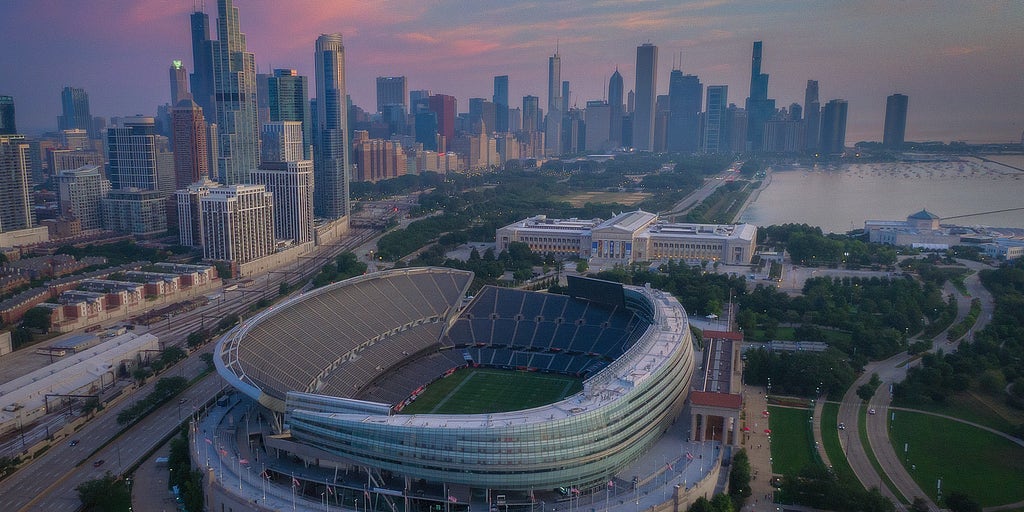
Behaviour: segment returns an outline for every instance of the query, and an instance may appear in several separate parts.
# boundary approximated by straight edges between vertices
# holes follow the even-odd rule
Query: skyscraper
[[[272,195],[264,185],[250,184],[244,184],[212,188],[200,198],[204,258],[231,261],[238,264],[248,262],[272,253],[274,248],[274,212]]]
[[[107,130],[107,152],[109,163],[109,176],[113,189],[122,189],[133,188],[145,190],[159,190],[157,147],[154,117],[134,116],[121,119],[120,124]]]
[[[385,110],[385,106],[392,105],[402,105],[402,112],[407,112],[406,104],[407,92],[407,81],[405,76],[397,76],[393,77],[376,77],[377,112],[382,114]]]
[[[92,134],[94,129],[92,119],[90,112],[88,95],[84,89],[71,87],[64,87],[61,94],[62,106],[62,115],[59,119],[59,130],[74,129],[82,129]]]
[[[270,122],[291,121],[301,122],[303,154],[305,160],[312,160],[313,131],[309,98],[309,90],[307,77],[298,75],[297,71],[292,69],[275,69],[273,75],[268,80],[268,89],[270,118]]]
[[[716,153],[725,152],[728,147],[728,137],[726,131],[726,110],[728,103],[728,85],[709,85],[706,90],[706,101],[702,148],[705,153]]]
[[[762,41],[753,42],[750,91],[746,106],[748,115],[747,134],[747,142],[751,151],[760,151],[763,146],[764,125],[771,118],[775,111],[775,101],[768,98],[768,87],[769,75],[761,72],[762,56]]]
[[[171,105],[177,106],[183,99],[192,99],[188,89],[188,73],[180,60],[173,60],[169,70],[170,87],[171,97]]]
[[[821,152],[825,154],[835,154],[842,153],[845,148],[845,141],[847,117],[847,104],[846,100],[838,99],[834,99],[826,103],[821,115],[820,146]]]
[[[98,229],[102,228],[102,214],[101,200],[110,191],[110,184],[103,176],[101,167],[97,165],[87,165],[76,169],[59,171],[57,175],[59,204],[61,215],[71,218],[79,219],[82,230]]]
[[[0,135],[0,233],[29,228],[35,224],[30,193],[29,145],[21,135]]]
[[[883,141],[884,146],[891,149],[899,149],[903,146],[905,138],[906,122],[908,107],[908,96],[897,93],[887,97],[884,126]]]
[[[812,152],[817,150],[819,146],[820,123],[821,109],[819,99],[819,88],[817,80],[808,80],[805,91],[805,99],[803,108],[804,120],[804,133],[805,149]]]
[[[622,76],[616,68],[609,80],[608,91],[608,100],[610,112],[609,127],[610,132],[609,137],[610,144],[612,148],[621,147],[623,138],[622,135],[622,124],[624,112],[623,97],[623,93],[624,89]]]
[[[348,135],[348,110],[345,83],[344,47],[341,33],[319,35],[315,47],[316,91],[316,125],[314,131],[314,209],[317,215],[332,219],[347,217],[350,212],[349,192],[350,166]]]
[[[693,152],[700,148],[698,115],[701,111],[701,102],[703,94],[703,86],[696,75],[684,75],[681,70],[671,70],[669,86],[669,115],[667,133],[666,149],[670,151]]]
[[[227,185],[247,182],[249,170],[256,168],[258,161],[258,141],[256,77],[254,55],[246,50],[246,39],[239,26],[238,9],[234,7],[231,0],[218,0],[218,40],[213,44],[214,80],[214,98],[216,109],[219,140],[218,181]]]
[[[528,95],[523,97],[523,117],[522,130],[525,132],[533,132],[537,131],[540,125],[540,119],[539,98],[536,96]]]
[[[214,42],[210,38],[210,24],[209,17],[205,12],[197,11],[192,13],[190,17],[193,59],[193,72],[190,77],[192,95],[197,104],[203,107],[205,119],[216,119],[216,109],[214,99],[214,77],[213,50]]]
[[[493,127],[489,127],[490,130],[498,132],[510,132],[509,125],[508,75],[494,76],[493,83],[493,90],[492,101],[495,105],[496,117],[496,125]]]
[[[549,155],[555,155],[559,153],[561,148],[561,125],[563,113],[562,109],[560,66],[560,56],[556,47],[556,53],[549,58],[548,75],[548,96],[547,115],[545,123],[545,148]]]
[[[654,138],[655,106],[657,92],[656,77],[658,48],[649,42],[637,47],[635,91],[635,109],[632,120],[633,126],[632,146],[641,151],[653,151]]]
[[[203,110],[197,103],[190,99],[184,99],[172,109],[173,151],[175,183],[175,189],[182,189],[197,181],[209,177],[209,151],[207,137],[207,124],[203,115]]]
[[[443,136],[445,140],[445,144],[451,144],[454,139],[457,108],[457,102],[454,96],[439,94],[428,96],[428,109],[437,115],[438,133]],[[442,151],[439,147],[438,151]]]
[[[263,160],[258,170],[251,171],[251,183],[264,185],[273,196],[274,216],[274,234],[277,239],[293,240],[296,244],[313,240],[313,196],[314,192],[313,161],[303,159],[301,123],[293,121],[281,121],[265,124],[262,129],[263,149]]]
[[[0,135],[12,135],[17,133],[14,101],[12,96],[0,95]]]
[[[588,101],[585,110],[585,149],[589,152],[602,152],[611,149],[609,136],[611,132],[610,126],[611,110],[607,102],[600,100]]]

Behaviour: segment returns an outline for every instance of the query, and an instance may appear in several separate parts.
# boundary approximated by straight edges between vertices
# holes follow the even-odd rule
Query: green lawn
[[[898,400],[894,405],[933,412],[955,417],[987,426],[994,429],[1009,433],[1013,432],[1017,424],[1024,423],[1024,413],[1018,410],[1010,408],[998,398],[989,396],[978,392],[965,391],[950,395],[944,403],[908,403]]]
[[[943,495],[955,490],[964,492],[986,507],[1016,502],[1024,499],[1024,448],[998,436],[965,424],[921,413],[896,411],[890,430],[890,439],[910,473],[925,492],[935,500],[937,479],[941,478]],[[908,457],[903,457],[905,444],[909,444]]]
[[[412,403],[403,409],[402,414],[468,414],[522,410],[554,402],[582,390],[582,381],[576,378],[555,374],[492,369],[465,368],[433,383]]]
[[[787,475],[796,475],[804,466],[818,460],[814,451],[814,443],[810,420],[812,409],[799,409],[776,407],[769,406],[770,415],[772,466],[773,473]]]
[[[838,431],[838,419],[839,403],[830,402],[824,405],[821,420],[823,444],[826,452],[833,466],[833,470],[839,479],[843,481],[852,481],[860,485],[848,461],[839,439],[839,435],[850,435],[845,431]]]

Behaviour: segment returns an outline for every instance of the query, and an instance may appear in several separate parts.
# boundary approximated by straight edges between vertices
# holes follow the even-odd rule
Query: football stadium
[[[242,464],[266,486],[283,483],[309,497],[308,484],[279,461],[334,470],[318,490],[327,507],[339,481],[361,481],[367,503],[372,492],[408,497],[414,488],[441,487],[446,509],[462,505],[452,488],[474,497],[484,493],[492,504],[495,492],[533,496],[533,490],[570,489],[572,494],[611,487],[616,474],[642,458],[676,419],[684,408],[695,364],[690,329],[684,308],[669,294],[658,290],[571,276],[568,296],[487,286],[472,297],[465,297],[474,277],[471,272],[429,267],[391,270],[364,275],[297,295],[245,321],[217,342],[214,360],[218,372],[248,406],[244,434],[236,434],[260,460],[258,464],[238,454],[238,489],[242,489]],[[223,430],[241,431],[237,423],[202,434],[194,426],[194,437],[206,436],[206,445],[194,441],[197,463],[212,450],[221,451]],[[358,509],[358,485],[352,495]]]

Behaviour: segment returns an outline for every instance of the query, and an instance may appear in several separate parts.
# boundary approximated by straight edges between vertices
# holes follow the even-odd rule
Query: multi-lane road
[[[116,421],[117,413],[152,392],[156,379],[137,389],[131,397],[108,408],[81,428],[72,438],[79,442],[73,446],[66,440],[53,444],[47,452],[0,483],[0,510],[7,511],[49,510],[74,512],[81,507],[75,487],[83,482],[100,477],[108,471],[119,475],[139,462],[146,454],[160,445],[192,412],[195,407],[201,407],[226,386],[218,375],[212,374],[202,379],[178,397],[123,432]],[[188,335],[204,326],[209,329],[226,315],[246,313],[250,306],[265,297],[276,297],[282,281],[294,285],[318,272],[321,267],[343,251],[350,251],[374,237],[378,233],[367,229],[353,229],[349,235],[337,244],[319,247],[315,254],[292,265],[276,270],[254,279],[251,286],[224,293],[222,297],[205,306],[154,324],[149,330],[166,345],[181,344]],[[198,355],[212,351],[212,343],[163,373],[163,377],[180,375],[191,378],[201,374],[206,365]]]

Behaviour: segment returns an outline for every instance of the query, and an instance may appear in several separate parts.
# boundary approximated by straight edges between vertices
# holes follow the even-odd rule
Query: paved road
[[[664,218],[669,218],[684,215],[696,206],[702,202],[720,187],[728,182],[726,178],[738,176],[738,172],[732,172],[726,170],[712,177],[708,177],[702,187],[689,194],[677,203],[667,212],[660,213],[659,215]],[[733,164],[734,168],[738,169],[741,164],[739,161]]]
[[[898,502],[919,497],[926,498],[932,511],[938,509],[907,471],[889,440],[886,420],[889,416],[889,407],[892,397],[888,390],[890,385],[904,380],[908,368],[916,364],[916,360],[908,364],[908,356],[903,352],[888,359],[867,364],[864,372],[847,391],[840,406],[838,421],[846,423],[849,435],[839,436],[855,474],[865,487],[879,487],[882,493]],[[966,316],[973,298],[981,298],[982,310],[974,330],[982,329],[990,320],[994,305],[991,295],[981,284],[976,272],[965,280],[969,298],[955,292],[958,302],[958,314],[954,323],[959,322]],[[865,424],[870,447],[865,447],[859,437],[860,406],[862,401],[856,394],[856,388],[867,382],[873,373],[877,373],[882,383],[878,391],[869,402],[869,408],[874,408],[878,414],[868,416]],[[877,460],[894,485],[901,496],[897,497],[888,487],[882,484],[882,479],[868,459],[866,449],[872,449]],[[943,331],[933,339],[932,351],[941,349],[947,352],[954,351],[961,341],[947,342],[947,332]],[[976,271],[987,267],[979,263],[960,260],[969,268]],[[953,291],[951,287],[946,291]]]
[[[118,474],[138,462],[149,451],[157,447],[190,413],[193,405],[200,406],[226,387],[217,374],[211,374],[187,390],[181,397],[188,399],[184,404],[172,401],[151,414],[119,436],[120,427],[116,421],[117,414],[153,390],[155,379],[137,390],[133,397],[111,407],[83,426],[75,436],[81,442],[74,448],[63,442],[54,445],[43,455],[0,483],[0,510],[7,511],[45,510],[50,511],[75,511],[81,507],[75,487],[82,482],[102,476],[107,471]],[[196,330],[206,321],[215,322],[225,315],[245,312],[251,304],[268,295],[276,295],[278,285],[283,279],[293,283],[311,275],[337,254],[361,244],[373,234],[371,230],[353,230],[353,235],[334,245],[322,247],[316,256],[303,259],[298,263],[256,279],[255,286],[193,311],[154,325],[150,332],[156,335],[166,344],[182,343],[186,335]],[[198,375],[205,366],[198,355],[212,351],[213,345],[209,344],[161,376],[183,375],[187,377]],[[105,462],[99,467],[92,466],[97,459]]]

